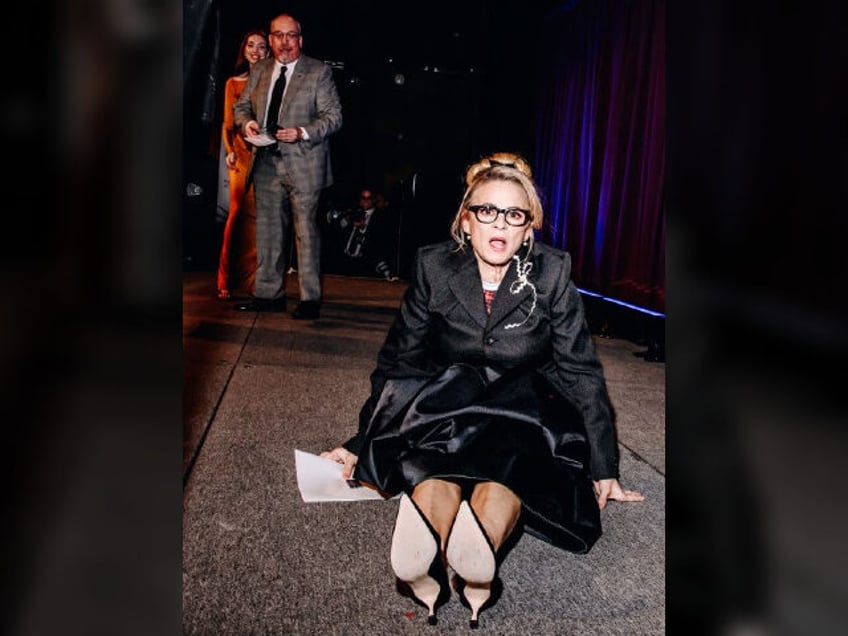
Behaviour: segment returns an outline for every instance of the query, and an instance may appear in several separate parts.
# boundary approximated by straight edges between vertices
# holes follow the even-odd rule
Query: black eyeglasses
[[[505,220],[508,225],[518,227],[526,225],[530,220],[530,211],[515,207],[503,209],[489,204],[481,205],[469,205],[465,207],[475,215],[476,219],[481,223],[486,224],[490,224],[494,222],[499,214],[503,214]]]

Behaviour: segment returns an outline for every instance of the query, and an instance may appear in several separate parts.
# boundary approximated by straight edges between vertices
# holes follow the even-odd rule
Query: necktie
[[[269,107],[267,112],[266,123],[266,129],[268,134],[273,136],[278,128],[277,122],[281,105],[282,98],[286,83],[286,66],[283,65],[273,88]]]

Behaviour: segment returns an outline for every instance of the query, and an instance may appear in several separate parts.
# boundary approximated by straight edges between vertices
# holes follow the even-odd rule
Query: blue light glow
[[[644,313],[652,316],[665,318],[665,314],[641,307],[619,300],[604,296],[598,293],[588,291],[578,287],[578,292],[585,295],[594,297]]]

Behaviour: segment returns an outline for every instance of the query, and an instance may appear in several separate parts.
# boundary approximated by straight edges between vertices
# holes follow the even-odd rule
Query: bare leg
[[[440,537],[440,549],[444,553],[446,542],[458,510],[461,499],[461,489],[458,484],[440,479],[431,478],[420,482],[414,489],[411,497],[422,513],[427,519]]]
[[[491,541],[496,553],[515,527],[521,513],[521,503],[517,496],[508,488],[496,482],[483,482],[476,485],[469,502],[480,523]]]

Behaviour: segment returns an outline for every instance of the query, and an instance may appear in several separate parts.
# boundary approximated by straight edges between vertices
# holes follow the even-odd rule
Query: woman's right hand
[[[337,462],[343,465],[342,475],[344,479],[350,479],[358,459],[358,456],[354,454],[342,447],[337,447],[330,451],[321,452],[320,456]]]

